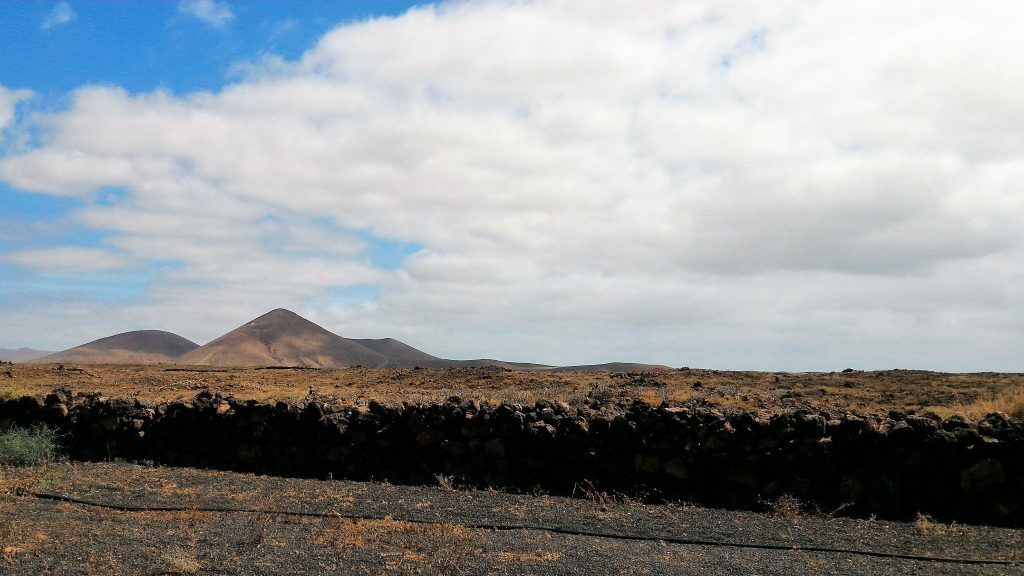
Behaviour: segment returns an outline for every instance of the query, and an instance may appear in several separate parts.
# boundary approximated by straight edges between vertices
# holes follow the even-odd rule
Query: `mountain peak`
[[[283,308],[277,308],[272,310],[253,320],[253,321],[262,320],[283,320],[299,318],[306,320],[306,319],[294,312]]]
[[[278,308],[256,318],[207,344],[180,357],[179,362],[188,364],[242,366],[290,366],[333,367],[359,365],[374,367],[384,365],[387,360],[383,355],[355,342],[332,333],[311,321],[289,310]]]
[[[278,308],[264,314],[244,324],[238,329],[254,329],[265,333],[274,335],[297,331],[327,331],[313,322],[287,309]]]

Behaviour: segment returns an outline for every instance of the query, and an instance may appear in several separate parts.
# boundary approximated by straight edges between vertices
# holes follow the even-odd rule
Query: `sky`
[[[165,329],[203,343],[273,308],[288,308],[347,338],[393,337],[438,356],[569,364],[628,361],[726,369],[809,370],[912,368],[954,371],[1024,371],[1024,38],[1018,31],[1024,4],[999,0],[733,1],[484,0],[465,2],[107,2],[0,1],[0,346],[56,350],[133,329]]]

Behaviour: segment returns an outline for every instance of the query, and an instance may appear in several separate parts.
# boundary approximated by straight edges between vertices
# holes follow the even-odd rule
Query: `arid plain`
[[[724,371],[691,368],[675,369],[658,368],[641,372],[519,370],[497,367],[417,369],[379,368],[215,368],[198,366],[13,364],[0,368],[0,396],[44,395],[59,387],[78,393],[96,392],[108,397],[154,402],[190,399],[203,389],[245,400],[272,401],[313,397],[343,406],[376,401],[386,404],[441,402],[452,396],[496,404],[504,402],[532,403],[539,399],[560,400],[570,404],[613,401],[626,405],[638,400],[652,405],[696,402],[768,412],[801,409],[846,410],[863,413],[898,411],[934,412],[942,417],[958,414],[978,419],[995,410],[1019,417],[1024,416],[1024,375],[997,373],[955,374],[908,370],[795,373]]]
[[[958,414],[978,419],[993,411],[1024,418],[1024,374],[991,372],[958,374],[903,369],[863,371],[842,367],[830,372],[783,372],[729,371],[620,362],[582,366],[554,366],[489,359],[451,360],[434,356],[394,339],[352,339],[339,336],[288,310],[275,309],[201,346],[169,331],[143,330],[114,335],[22,363],[5,364],[0,372],[0,398],[47,394],[59,388],[75,393],[98,393],[107,397],[153,402],[187,400],[204,390],[241,400],[267,401],[312,399],[342,407],[375,401],[386,404],[442,402],[453,396],[479,402],[532,404],[538,400],[561,401],[571,405],[597,404],[622,407],[638,401],[654,406],[688,403],[717,405],[767,413],[805,409],[852,411],[861,413],[932,412],[943,417]]]

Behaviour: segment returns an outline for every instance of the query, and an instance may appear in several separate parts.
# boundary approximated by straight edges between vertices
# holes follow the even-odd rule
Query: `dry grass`
[[[1002,412],[1015,419],[1024,420],[1024,385],[1019,385],[1006,388],[988,397],[984,397],[962,408],[962,413],[980,419],[993,412]]]
[[[448,475],[435,475],[435,481],[437,486],[443,490],[447,491],[451,491],[455,490],[456,484],[454,476]]]
[[[467,541],[472,537],[466,528],[451,524],[420,524],[386,518],[381,520],[359,520],[337,519],[325,521],[321,532],[316,539],[316,543],[338,547],[374,548],[383,546],[396,535],[413,536],[423,535],[439,538],[450,542]]]
[[[349,520],[339,519],[325,520],[319,525],[315,539],[316,544],[333,548],[358,548],[378,551],[386,569],[405,574],[420,573],[425,565],[429,564],[431,568],[441,574],[463,574],[461,567],[467,555],[478,553],[471,530],[454,524],[420,524],[390,519],[376,520]]]
[[[795,522],[806,515],[803,502],[799,499],[789,494],[783,494],[769,504],[769,513],[773,516]]]
[[[497,558],[500,562],[508,564],[511,563],[519,563],[550,562],[559,560],[563,557],[563,553],[553,552],[545,552],[542,550],[538,550],[531,552],[515,552],[507,551],[498,553]]]
[[[175,573],[186,574],[195,574],[200,572],[203,568],[203,563],[196,558],[194,551],[183,548],[174,548],[162,552],[160,556],[161,560],[167,565],[168,569]]]
[[[27,394],[31,394],[34,390],[8,386],[0,388],[0,401],[18,398]],[[13,379],[13,370],[11,373]]]
[[[919,533],[923,535],[932,535],[939,534],[945,531],[946,526],[944,524],[938,523],[928,515],[919,512],[914,521],[914,526]]]
[[[643,501],[642,494],[638,499],[626,494],[614,492],[608,492],[597,489],[589,480],[575,485],[572,494],[575,497],[581,497],[589,501],[601,512],[607,512],[610,506],[628,507],[641,506]]]
[[[532,404],[539,399],[562,401],[570,405],[642,401],[652,405],[702,399],[715,404],[769,412],[798,409],[846,409],[860,412],[933,411],[944,416],[958,413],[981,418],[989,411],[1000,411],[1024,418],[1024,374],[983,373],[955,374],[905,370],[866,372],[793,373],[739,372],[692,369],[661,369],[641,374],[614,374],[599,372],[568,373],[480,368],[425,369],[421,370],[352,368],[315,370],[187,369],[152,366],[107,365],[82,367],[20,364],[9,367],[13,374],[2,390],[10,397],[45,394],[62,385],[76,392],[97,392],[105,396],[137,399],[148,402],[188,400],[204,389],[241,399],[265,401],[314,398],[340,407],[365,404],[373,399],[389,406],[407,402],[442,402],[452,395],[479,402]]]

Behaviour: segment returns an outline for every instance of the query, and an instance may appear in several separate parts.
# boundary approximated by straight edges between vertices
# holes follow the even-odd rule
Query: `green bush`
[[[59,455],[59,449],[56,433],[48,428],[41,426],[29,429],[19,428],[13,428],[4,433],[0,433],[0,465],[17,466],[33,466],[57,460]]]

